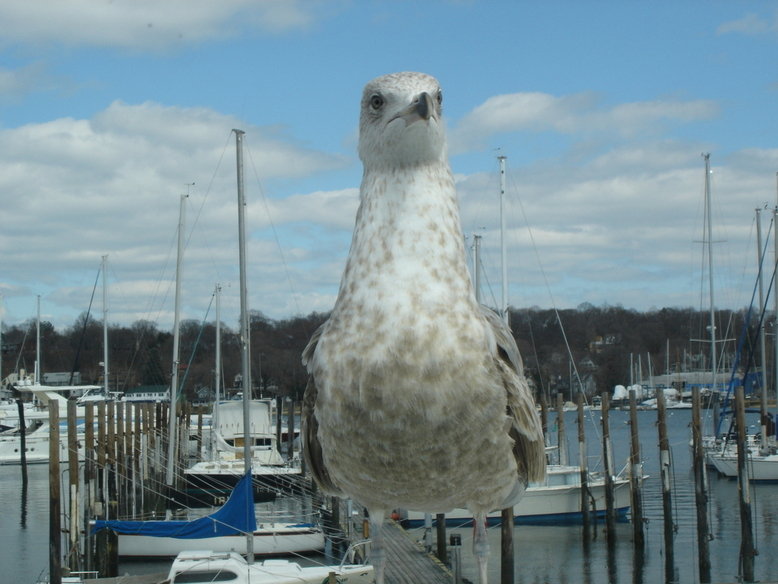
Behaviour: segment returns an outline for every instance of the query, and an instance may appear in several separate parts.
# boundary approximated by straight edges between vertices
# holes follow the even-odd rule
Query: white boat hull
[[[183,551],[194,547],[205,548],[220,553],[235,552],[243,555],[247,554],[247,539],[245,535],[233,535],[209,538],[187,539],[141,535],[119,534],[118,539],[118,552],[120,557],[174,557]],[[324,549],[325,539],[322,530],[311,525],[289,524],[265,525],[254,532],[253,543],[253,552],[257,555],[280,555],[312,552]]]
[[[749,479],[755,481],[774,481],[778,482],[778,454],[763,455],[750,455],[746,463]],[[737,456],[729,453],[719,454],[708,453],[708,461],[720,474],[730,478],[735,478],[738,476],[737,467]]]
[[[303,567],[296,563],[277,559],[267,560],[249,565],[239,554],[217,554],[210,551],[188,551],[179,555],[174,562],[169,573],[167,581],[171,584],[183,582],[190,584],[208,584],[215,581],[228,581],[233,584],[320,584],[328,581],[329,573],[334,573],[338,582],[344,584],[371,584],[375,583],[374,568],[369,565],[352,565]]]
[[[514,508],[514,524],[573,523],[582,521],[580,474],[579,467],[567,466],[549,465],[546,484],[540,485],[530,485],[522,498]],[[618,516],[624,517],[630,508],[629,479],[617,477],[614,481],[614,508]],[[600,478],[590,478],[588,486],[594,502],[593,512],[600,516],[604,515],[606,508],[604,479]],[[467,509],[455,509],[446,513],[446,521],[453,524],[472,521],[472,514]],[[424,521],[424,512],[404,511],[399,514],[405,525],[418,526]],[[498,510],[488,515],[486,520],[491,524],[501,522],[501,512]]]

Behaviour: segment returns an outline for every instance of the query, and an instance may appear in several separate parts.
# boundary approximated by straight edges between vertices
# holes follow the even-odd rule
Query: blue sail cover
[[[254,532],[256,528],[251,475],[247,473],[238,483],[228,499],[222,507],[210,515],[191,521],[170,520],[146,521],[95,520],[92,533],[106,528],[120,534],[141,535],[156,537],[169,537],[183,539],[197,539]]]

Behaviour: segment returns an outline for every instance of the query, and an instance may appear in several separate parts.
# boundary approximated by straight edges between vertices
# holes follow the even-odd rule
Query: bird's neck
[[[452,175],[447,164],[434,164],[379,172],[366,169],[361,188],[361,199],[351,248],[342,285],[354,288],[367,287],[378,283],[378,287],[393,289],[398,293],[417,293],[422,290],[443,302],[449,302],[452,295],[462,297],[472,293],[466,263],[455,188]]]

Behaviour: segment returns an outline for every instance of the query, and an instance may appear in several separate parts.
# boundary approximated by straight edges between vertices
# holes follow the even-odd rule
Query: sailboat
[[[290,485],[293,480],[301,475],[301,466],[286,463],[279,453],[271,418],[272,400],[256,400],[251,397],[252,387],[249,359],[250,335],[247,297],[245,243],[242,140],[244,132],[240,130],[233,130],[236,135],[236,156],[238,180],[238,212],[239,233],[241,326],[240,335],[242,368],[241,372],[242,402],[217,400],[213,407],[216,418],[213,428],[213,446],[209,460],[199,462],[184,471],[187,496],[200,501],[210,501],[211,505],[223,498],[246,472],[253,476],[254,495],[257,500],[273,499],[278,491]]]
[[[763,319],[766,308],[762,282],[763,276],[764,251],[762,247],[761,232],[760,209],[756,209],[757,244],[759,271],[756,285],[758,289],[760,316],[759,328],[761,345],[762,369],[760,399],[761,426],[759,434],[746,436],[745,446],[747,451],[746,466],[749,480],[758,481],[778,481],[778,443],[774,418],[767,411],[767,398],[764,362],[766,351],[765,336]],[[736,441],[730,440],[730,431],[722,435],[720,431],[721,421],[719,421],[715,436],[708,440],[707,461],[721,475],[731,478],[738,477],[738,455]],[[734,371],[725,399],[726,407],[736,381]],[[776,341],[775,377],[778,381],[778,341]],[[738,359],[741,352],[746,330],[745,325],[738,350]],[[768,288],[768,296],[775,283],[775,269]],[[706,155],[706,195],[708,192],[708,159]],[[774,224],[778,213],[778,206],[773,212]],[[774,235],[775,248],[778,253],[778,238]],[[778,295],[775,295],[775,305],[778,312]],[[778,270],[778,255],[776,255],[776,267]],[[756,294],[756,287],[752,300]]]
[[[9,375],[6,380],[14,389],[16,394],[24,402],[21,418],[16,404],[5,404],[0,410],[0,459],[0,465],[20,464],[22,460],[22,450],[24,450],[24,462],[28,464],[48,464],[50,455],[49,442],[50,431],[49,422],[49,403],[57,404],[61,421],[60,428],[59,460],[68,461],[67,419],[68,397],[73,397],[76,401],[76,431],[82,439],[86,403],[111,399],[106,389],[100,394],[101,386],[84,384],[72,385],[42,385],[40,326],[40,295],[37,300],[35,371],[29,376],[25,370]],[[105,269],[106,257],[104,255],[100,271],[103,279],[103,302],[106,302],[106,284]],[[83,440],[77,440],[79,460],[84,460]],[[107,319],[104,323],[104,331],[107,326]]]
[[[251,535],[254,553],[264,555],[303,553],[323,550],[325,542],[323,531],[319,527],[309,523],[284,523],[264,522],[258,524],[255,516],[250,475],[244,475],[223,506],[211,514],[191,520],[147,520],[137,521],[115,520],[97,520],[92,522],[92,534],[106,528],[118,534],[118,556],[123,557],[173,557],[186,550],[191,549],[194,542],[199,549],[208,549],[217,553],[236,552],[240,554],[247,554],[247,534]]]
[[[545,482],[529,484],[523,497],[514,508],[514,524],[568,523],[582,521],[581,500],[581,466],[571,465],[562,459],[559,464],[547,464]],[[502,290],[501,308],[497,312],[509,326],[507,263],[507,247],[505,237],[504,197],[505,193],[506,156],[498,156],[500,172],[500,211]],[[587,486],[594,500],[594,514],[605,515],[605,478],[602,474],[586,471]],[[625,517],[630,507],[629,478],[616,475],[613,479],[614,491],[614,509],[618,517]],[[478,239],[476,239],[473,273],[476,298],[480,304],[480,264]],[[468,510],[456,509],[446,514],[446,521],[455,524],[472,520],[472,515]],[[399,510],[400,517],[407,525],[419,525],[425,514]],[[500,511],[488,515],[487,522],[501,522]]]
[[[243,412],[246,407],[241,401],[233,400],[216,401],[214,405],[215,419],[211,428],[213,444],[207,460],[198,462],[183,471],[186,482],[185,493],[189,499],[216,505],[224,498],[244,474],[244,445],[247,441],[250,449],[251,471],[254,487],[254,496],[257,501],[272,500],[279,491],[287,490],[292,482],[301,476],[300,466],[287,464],[278,451],[277,440],[271,418],[271,401],[266,399],[251,399],[248,405],[250,422],[247,433],[244,429]]]
[[[249,531],[245,538],[245,549],[241,547],[240,551],[245,553],[246,559],[234,551],[227,553],[218,553],[208,548],[204,551],[181,551],[174,561],[168,576],[168,582],[202,583],[225,580],[258,584],[277,584],[297,582],[319,583],[333,574],[339,582],[363,583],[369,584],[375,581],[373,567],[366,565],[349,565],[306,567],[284,560],[274,559],[254,564],[254,553],[263,549],[254,547],[257,539]],[[234,130],[236,136],[240,269],[240,308],[241,377],[243,386],[242,407],[242,438],[239,444],[236,437],[229,450],[235,454],[229,465],[236,474],[241,466],[243,471],[237,484],[241,486],[245,499],[253,501],[252,483],[255,478],[253,463],[256,446],[261,453],[265,444],[256,444],[252,432],[252,408],[257,400],[251,400],[251,375],[249,359],[250,335],[248,312],[246,275],[245,239],[242,146],[244,131]],[[224,424],[225,409],[220,406],[217,410],[217,424]],[[246,532],[252,527],[250,522],[243,526]],[[237,454],[242,445],[242,457]],[[269,421],[270,407],[268,403],[267,412]]]

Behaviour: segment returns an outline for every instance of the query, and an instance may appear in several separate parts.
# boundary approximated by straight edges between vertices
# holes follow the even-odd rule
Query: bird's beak
[[[415,122],[423,120],[428,120],[433,116],[435,111],[432,99],[428,93],[422,92],[412,102],[408,107],[398,113],[393,119],[402,119],[406,122],[406,126],[409,126]]]
[[[430,118],[434,108],[431,97],[426,92],[422,92],[412,105],[417,113],[422,119],[427,120]]]

